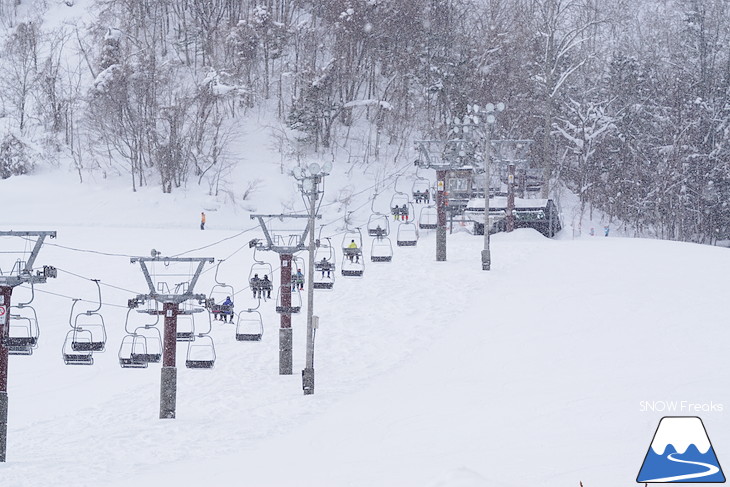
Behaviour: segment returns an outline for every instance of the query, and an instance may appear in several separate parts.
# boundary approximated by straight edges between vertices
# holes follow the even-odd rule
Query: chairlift
[[[412,222],[401,222],[398,228],[397,237],[397,246],[416,246],[418,238],[418,233],[417,226]]]
[[[11,312],[9,320],[8,335],[2,338],[2,345],[8,350],[8,354],[13,355],[32,355],[33,351],[37,346],[39,332],[37,323],[37,319],[17,314]],[[17,307],[11,307],[11,310],[15,308]]]
[[[258,259],[256,255],[257,249],[258,248],[254,247],[254,263],[251,268],[249,273],[248,280],[254,299],[258,298],[266,300],[273,286],[273,268],[271,264]],[[263,280],[264,276],[268,276],[268,284]],[[255,275],[261,281],[255,281]]]
[[[186,358],[186,367],[196,369],[208,369],[213,368],[216,357],[215,349],[213,340],[209,334],[212,330],[212,321],[207,331],[196,335],[195,340],[189,343]]]
[[[37,316],[35,309],[30,305],[34,299],[34,286],[31,281],[31,297],[28,302],[20,303],[16,306],[11,306],[9,310],[8,333],[2,339],[2,343],[10,355],[31,355],[33,351],[37,346],[40,332]],[[12,313],[15,309],[16,313]]]
[[[412,188],[412,193],[415,203],[419,203],[423,202],[427,204],[430,202],[430,181],[427,179],[417,174],[414,182]]]
[[[155,322],[136,327],[134,331],[134,334],[143,338],[145,346],[143,351],[132,350],[132,357],[136,362],[159,363],[162,357],[162,337],[160,329],[158,326],[160,319],[160,314],[155,312]],[[125,322],[125,330],[127,330],[127,325]]]
[[[392,197],[390,205],[391,215],[399,218],[402,214],[402,210],[403,206],[410,209],[411,203],[408,194],[398,192]]]
[[[133,350],[132,353],[132,358],[138,361],[144,361],[148,363],[160,363],[162,356],[162,339],[160,329],[154,325],[146,325],[136,329],[134,333],[143,338],[146,346],[143,354]]]
[[[73,334],[71,346],[74,351],[83,352],[103,352],[105,348],[107,337],[105,325],[103,317],[99,312],[102,306],[101,295],[101,290],[98,279],[94,279],[98,289],[99,303],[98,308],[80,313],[76,315],[73,324]]]
[[[374,237],[385,237],[389,235],[390,231],[388,215],[380,212],[376,211],[374,207],[378,194],[376,193],[371,201],[371,207],[372,213],[368,220],[367,227],[368,235]]]
[[[80,299],[74,299],[73,302],[69,318],[69,324],[72,329],[67,332],[62,348],[62,355],[65,365],[93,365],[93,351],[89,349],[83,350],[74,346],[74,343],[77,343],[77,331],[73,321],[74,316],[73,311],[76,304]]]
[[[345,232],[342,243],[343,257],[341,269],[342,275],[346,277],[362,277],[364,270],[364,261],[362,251],[363,243],[360,229],[359,227],[354,230],[349,230]]]
[[[176,342],[192,342],[195,338],[195,319],[192,310],[188,310],[177,314],[177,319]]]
[[[260,341],[262,338],[264,330],[262,317],[260,312],[255,309],[249,309],[238,313],[236,329],[236,341]]]
[[[397,189],[398,180],[400,176],[398,176],[394,184],[395,193],[391,199],[390,206],[391,211],[391,215],[396,217],[400,217],[401,213],[401,208],[406,204],[406,208],[411,204],[410,201],[409,195]]]
[[[293,291],[291,285],[285,284],[280,286],[277,296],[276,307],[276,312],[282,314],[291,314],[300,313],[302,302],[300,293],[298,289]]]
[[[131,307],[127,313],[125,324],[125,330],[127,334],[123,339],[119,351],[118,356],[121,367],[126,368],[146,368],[149,363],[160,363],[162,355],[162,339],[160,330],[157,326],[160,319],[160,314],[155,311],[154,314],[156,318],[155,322],[136,327],[131,333],[129,330],[129,317],[132,310]]]
[[[186,367],[193,369],[210,369],[214,367],[216,356],[213,338],[206,334],[199,334],[194,341],[189,342],[186,360]]]
[[[130,333],[123,337],[118,354],[119,363],[122,368],[147,368],[149,361],[145,360],[141,357],[147,357],[147,345],[145,337],[139,335],[135,333]]]
[[[314,279],[312,283],[314,289],[332,289],[334,284],[336,267],[335,264],[335,252],[329,237],[326,237],[327,244],[322,243],[320,238],[320,245],[315,249],[314,268]]]
[[[211,289],[206,302],[206,308],[208,309],[209,313],[213,315],[213,319],[219,318],[221,314],[225,319],[225,316],[233,314],[233,306],[223,304],[226,299],[236,294],[235,289],[230,285],[223,283],[218,280],[218,273],[220,265],[224,260],[219,260],[217,265],[214,279],[216,283]]]
[[[371,246],[371,262],[392,262],[393,250],[392,245],[390,239],[386,237],[382,238],[378,238],[374,239]]]
[[[422,208],[420,212],[418,223],[419,229],[436,229],[438,221],[438,215],[436,207],[432,205],[429,205]]]
[[[389,235],[390,231],[389,224],[389,220],[388,216],[381,213],[374,213],[369,217],[367,227],[368,235],[374,237],[382,236],[384,237]]]
[[[290,282],[293,290],[304,284],[304,278],[302,278],[302,283],[297,282],[297,274],[300,270],[303,276],[306,276],[306,270],[305,263],[304,259],[300,256],[292,255],[291,278]]]

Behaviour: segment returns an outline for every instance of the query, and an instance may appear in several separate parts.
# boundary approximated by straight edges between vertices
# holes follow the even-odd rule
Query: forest
[[[3,132],[0,137],[0,178],[32,172],[34,165],[68,159],[82,182],[89,171],[126,175],[131,189],[158,184],[166,194],[188,184],[208,185],[212,192],[236,162],[231,152],[241,120],[264,112],[279,124],[271,129],[284,159],[328,155],[359,164],[397,164],[416,139],[447,139],[451,122],[466,113],[469,104],[506,103],[492,132],[495,139],[533,139],[529,163],[543,172],[549,197],[560,187],[576,193],[587,213],[595,208],[631,227],[637,235],[704,243],[730,238],[730,165],[730,0],[87,0],[88,14],[72,22],[58,22],[48,11],[74,7],[82,0],[0,0],[1,55],[0,104]]]

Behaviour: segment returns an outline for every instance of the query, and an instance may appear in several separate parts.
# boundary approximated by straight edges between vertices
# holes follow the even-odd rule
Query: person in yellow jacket
[[[205,213],[203,212],[201,212],[201,218],[200,229],[203,230],[205,229],[206,217]]]
[[[353,263],[353,258],[356,258],[355,262],[359,262],[359,254],[357,251],[358,247],[354,240],[355,239],[353,239],[347,248],[347,252],[346,252],[351,263],[352,261]]]

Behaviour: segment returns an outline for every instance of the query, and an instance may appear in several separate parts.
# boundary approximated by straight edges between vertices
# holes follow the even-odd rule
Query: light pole
[[[505,104],[501,102],[496,104],[488,103],[482,109],[478,105],[468,106],[468,111],[473,114],[467,115],[464,119],[464,130],[466,133],[468,127],[472,127],[480,131],[482,124],[486,126],[483,133],[484,145],[483,152],[485,181],[484,188],[485,207],[484,210],[484,248],[481,253],[482,270],[490,270],[491,266],[490,239],[489,204],[489,194],[491,175],[490,176],[491,154],[491,136],[492,126],[496,121],[496,115],[504,110]],[[483,119],[478,115],[485,114]]]
[[[491,147],[491,134],[492,126],[496,121],[496,114],[504,110],[505,106],[503,102],[495,104],[489,103],[484,107],[486,128],[485,135],[485,145],[483,153],[484,162],[485,184],[484,191],[485,195],[484,226],[484,248],[481,253],[482,270],[490,270],[491,266],[490,239],[489,208],[490,171]],[[475,106],[475,111],[479,112],[479,107]]]
[[[316,163],[311,163],[305,171],[298,168],[293,172],[294,178],[301,182],[301,189],[303,196],[308,197],[309,215],[309,243],[308,248],[309,256],[307,300],[308,298],[307,316],[306,361],[305,369],[302,370],[302,383],[304,395],[314,394],[314,343],[315,323],[319,320],[313,315],[314,297],[314,287],[315,245],[314,228],[319,206],[317,202],[323,191],[319,189],[319,183],[323,181],[324,176],[328,175],[332,168],[332,164],[328,162],[321,167]]]

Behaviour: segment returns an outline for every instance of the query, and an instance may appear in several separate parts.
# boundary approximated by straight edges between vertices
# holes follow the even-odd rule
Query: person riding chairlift
[[[354,238],[348,246],[346,252],[351,263],[352,261],[353,263],[353,258],[356,258],[355,262],[359,264],[359,254],[356,249],[358,249],[358,247],[354,240]]]

